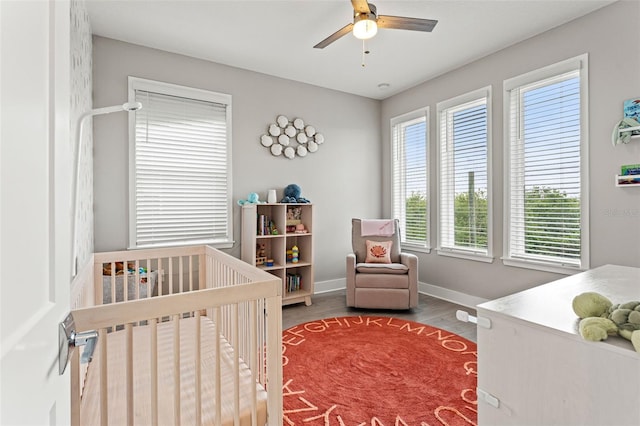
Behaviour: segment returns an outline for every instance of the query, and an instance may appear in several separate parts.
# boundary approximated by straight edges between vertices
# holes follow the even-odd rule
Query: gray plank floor
[[[455,312],[459,309],[464,310],[475,316],[475,310],[426,295],[420,293],[418,307],[408,310],[401,311],[387,310],[374,310],[350,308],[346,306],[346,298],[345,289],[312,296],[312,306],[306,306],[302,303],[283,307],[283,330],[298,324],[320,319],[336,317],[366,315],[395,317],[430,325],[459,335],[476,343],[476,325],[469,323],[464,323],[456,319]]]

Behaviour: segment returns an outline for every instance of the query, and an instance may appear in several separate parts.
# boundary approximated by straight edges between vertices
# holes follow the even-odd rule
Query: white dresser
[[[572,299],[578,294],[588,291],[598,292],[608,297],[614,304],[640,299],[640,268],[606,265],[521,292],[478,305],[478,322],[491,328],[478,327],[478,425],[563,425],[605,425],[609,426],[640,425],[640,356],[628,340],[614,336],[603,342],[584,341],[577,331],[578,319],[572,309]]]

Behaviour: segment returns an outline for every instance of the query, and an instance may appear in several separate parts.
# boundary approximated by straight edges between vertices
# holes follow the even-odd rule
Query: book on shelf
[[[297,291],[301,289],[301,284],[302,278],[300,275],[296,274],[287,274],[286,281],[286,292],[292,292]]]
[[[274,222],[267,216],[260,213],[257,218],[257,235],[278,235],[277,229]]]
[[[621,166],[621,175],[624,176],[636,175],[640,175],[640,164],[633,164],[629,165],[625,165]]]

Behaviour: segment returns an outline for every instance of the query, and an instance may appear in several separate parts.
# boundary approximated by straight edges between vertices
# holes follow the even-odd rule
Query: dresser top
[[[494,312],[515,318],[534,324],[562,332],[578,335],[578,319],[572,308],[572,301],[575,296],[584,292],[597,292],[607,297],[614,303],[623,303],[640,299],[640,268],[611,265],[605,265],[520,292],[497,299],[478,305],[478,309]]]

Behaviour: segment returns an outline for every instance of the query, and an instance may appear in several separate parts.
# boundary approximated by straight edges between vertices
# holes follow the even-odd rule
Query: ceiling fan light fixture
[[[353,35],[357,38],[363,40],[369,39],[376,35],[378,29],[377,24],[374,18],[369,14],[358,14],[355,18],[353,29]]]

